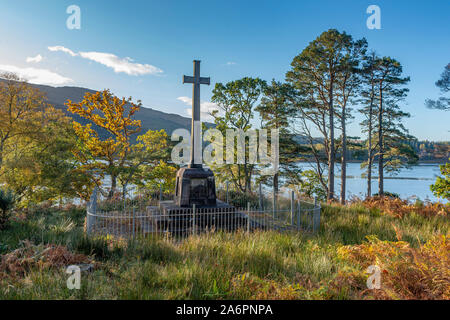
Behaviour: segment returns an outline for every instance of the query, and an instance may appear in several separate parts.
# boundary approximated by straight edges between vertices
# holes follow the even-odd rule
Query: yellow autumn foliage
[[[381,271],[381,288],[377,290],[366,290],[362,293],[364,298],[387,299],[450,299],[450,235],[436,235],[431,239],[417,248],[412,248],[408,242],[400,241],[393,242],[380,240],[374,236],[367,237],[368,241],[359,245],[345,246],[338,248],[338,253],[341,258],[355,264],[360,271],[364,272],[369,265],[377,265]],[[356,273],[350,273],[348,277],[355,277]]]

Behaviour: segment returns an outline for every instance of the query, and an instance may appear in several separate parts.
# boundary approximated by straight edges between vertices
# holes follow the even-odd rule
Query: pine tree
[[[272,129],[279,129],[279,172],[275,173],[272,181],[275,191],[278,192],[279,188],[279,176],[292,176],[297,174],[299,170],[296,164],[300,156],[300,152],[305,150],[305,148],[301,148],[295,139],[290,127],[292,120],[295,116],[296,110],[294,99],[296,93],[294,88],[290,84],[278,82],[272,79],[271,84],[265,87],[263,91],[263,96],[259,105],[256,109],[260,114],[262,121],[262,128],[269,130]]]
[[[348,84],[349,74],[353,74],[354,62],[358,60],[355,48],[358,44],[364,47],[365,40],[354,42],[351,36],[343,32],[341,33],[334,29],[330,29],[322,34],[308,45],[299,55],[294,58],[291,64],[292,68],[286,75],[286,79],[299,91],[299,102],[300,124],[304,134],[308,137],[310,146],[316,162],[316,171],[322,184],[327,180],[327,200],[333,200],[335,196],[334,188],[335,162],[336,152],[335,129],[336,115],[340,115],[340,123],[344,133],[342,137],[344,148],[346,139],[345,130],[348,114],[346,107],[349,97]],[[322,166],[323,162],[321,153],[316,147],[317,141],[311,137],[310,123],[322,134],[328,172],[328,179],[322,178],[323,170]],[[340,106],[343,112],[338,112],[337,106]]]
[[[366,74],[364,78],[366,82],[365,91],[363,91],[363,97],[367,103],[365,107],[361,110],[366,116],[366,120],[362,122],[363,125],[367,124],[371,128],[367,128],[369,144],[369,154],[367,163],[368,167],[368,175],[371,175],[372,158],[378,157],[378,194],[383,197],[384,191],[384,171],[398,171],[401,167],[406,166],[417,161],[417,156],[412,147],[407,143],[414,138],[409,135],[407,130],[402,123],[403,118],[411,116],[401,110],[399,104],[406,96],[408,89],[404,86],[410,81],[409,77],[402,77],[403,70],[401,64],[393,58],[387,57],[379,58],[373,53],[366,62]],[[370,181],[368,181],[368,197],[371,193],[370,186]],[[375,147],[371,144],[374,143]]]
[[[441,77],[435,84],[440,90],[442,94],[448,93],[450,90],[450,62],[445,68],[442,74],[441,73]],[[450,98],[442,96],[437,100],[426,100],[426,106],[429,108],[433,109],[446,110],[450,110]]]

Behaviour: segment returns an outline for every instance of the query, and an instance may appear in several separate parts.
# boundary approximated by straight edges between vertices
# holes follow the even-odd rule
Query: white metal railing
[[[174,239],[181,239],[187,236],[203,233],[219,231],[233,232],[239,230],[248,232],[274,230],[282,232],[292,231],[317,232],[319,228],[321,208],[320,203],[310,203],[294,199],[293,192],[291,195],[290,208],[274,210],[270,208],[263,210],[251,206],[250,201],[245,208],[195,208],[181,208],[175,213],[166,214],[155,204],[159,201],[152,199],[146,199],[146,201],[133,201],[104,206],[97,199],[98,194],[96,189],[92,195],[87,207],[86,230],[89,235],[95,235],[110,236],[117,239],[128,239],[146,237],[162,237]]]

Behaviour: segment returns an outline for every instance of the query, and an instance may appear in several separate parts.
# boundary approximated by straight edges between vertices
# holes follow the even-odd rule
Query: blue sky
[[[191,97],[192,86],[181,84],[182,74],[192,74],[192,59],[200,59],[202,75],[211,77],[211,87],[202,86],[202,100],[206,109],[215,82],[226,82],[246,76],[260,77],[269,81],[273,78],[283,80],[293,58],[323,31],[333,28],[350,33],[355,39],[366,37],[370,47],[380,54],[394,57],[403,64],[405,74],[411,77],[410,92],[403,108],[413,116],[405,122],[411,133],[420,139],[439,140],[450,140],[450,112],[436,111],[424,108],[424,99],[438,97],[439,90],[433,85],[450,59],[450,1],[361,1],[255,1],[251,0],[203,1],[79,1],[1,1],[0,6],[0,69],[17,70],[40,82],[56,85],[81,86],[96,89],[110,88],[117,96],[129,96],[143,100],[144,106],[186,116],[188,107],[181,97]],[[366,8],[373,3],[381,8],[381,30],[369,30],[366,26]],[[81,30],[70,30],[65,26],[68,15],[65,10],[71,4],[81,8]],[[350,134],[360,136],[357,117],[350,126]],[[61,46],[72,51],[61,51]]]

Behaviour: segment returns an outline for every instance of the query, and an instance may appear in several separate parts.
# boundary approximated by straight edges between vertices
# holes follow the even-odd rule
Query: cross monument
[[[191,168],[202,168],[202,144],[201,133],[200,110],[200,85],[203,84],[210,85],[210,77],[200,77],[200,60],[193,60],[193,76],[183,76],[183,84],[188,83],[193,83],[192,104],[192,111],[191,134],[191,144],[190,161],[188,167]]]

